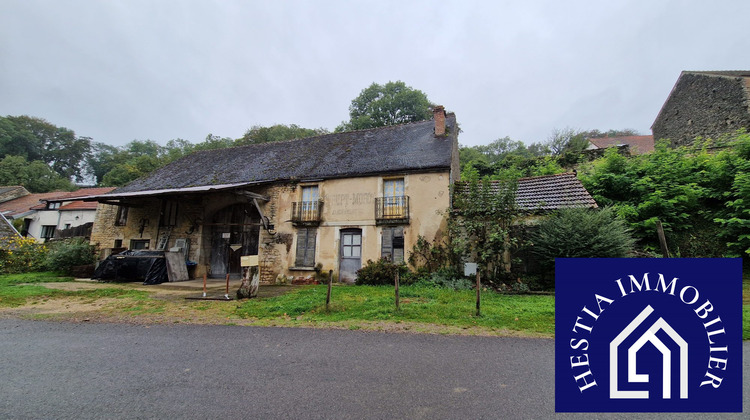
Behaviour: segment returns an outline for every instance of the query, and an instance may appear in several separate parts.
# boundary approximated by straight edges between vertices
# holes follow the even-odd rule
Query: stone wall
[[[732,133],[741,128],[750,128],[750,114],[746,82],[744,77],[688,73],[682,73],[652,127],[654,140],[669,139],[673,145],[690,145],[697,136],[716,139],[724,134]]]

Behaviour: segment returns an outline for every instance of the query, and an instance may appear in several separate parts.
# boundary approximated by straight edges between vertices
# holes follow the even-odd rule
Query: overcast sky
[[[32,115],[105,143],[122,145],[134,139],[164,142],[178,137],[197,143],[209,134],[237,138],[253,125],[291,124],[332,130],[348,117],[348,105],[368,84],[399,80],[426,93],[429,99],[455,113],[463,131],[458,140],[465,145],[485,144],[504,135],[527,143],[546,140],[554,128],[601,129],[633,128],[645,135],[682,70],[750,70],[750,38],[748,31],[750,0],[674,1],[570,1],[323,1],[210,1],[0,0],[0,115]]]

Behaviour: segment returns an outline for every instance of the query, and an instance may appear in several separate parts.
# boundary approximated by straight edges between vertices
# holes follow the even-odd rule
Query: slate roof
[[[654,151],[654,140],[652,135],[648,135],[644,136],[632,136],[610,137],[593,138],[588,140],[598,148],[604,148],[622,145],[629,145],[631,154],[642,154]]]
[[[1,213],[0,216],[0,238],[4,239],[14,237],[20,237],[20,235],[16,229],[12,225]]]
[[[322,179],[361,176],[397,172],[421,171],[450,168],[453,148],[457,129],[455,114],[446,114],[446,136],[434,136],[434,120],[371,129],[330,134],[303,139],[197,152],[169,164],[148,175],[112,192],[109,196],[126,193],[181,189],[210,186],[222,187],[266,183],[296,179]]]
[[[577,178],[575,173],[565,173],[561,174],[522,178],[518,180],[518,188],[516,194],[516,203],[521,210],[532,213],[557,210],[567,208],[597,208],[598,206],[595,201]],[[498,192],[503,186],[503,181],[491,181],[490,186],[494,192]],[[456,183],[456,191],[464,190],[468,186],[467,182]]]

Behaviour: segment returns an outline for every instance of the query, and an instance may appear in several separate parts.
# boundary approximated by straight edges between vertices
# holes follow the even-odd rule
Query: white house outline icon
[[[679,374],[680,392],[680,399],[688,399],[688,383],[687,379],[688,357],[688,344],[663,318],[659,318],[628,350],[627,368],[628,372],[628,382],[635,383],[649,383],[649,374],[637,374],[637,352],[648,342],[654,345],[662,355],[663,382],[662,399],[671,399],[671,351],[655,334],[662,329],[680,348],[680,370]],[[618,348],[654,310],[649,304],[610,344],[610,399],[649,399],[649,391],[618,390]]]

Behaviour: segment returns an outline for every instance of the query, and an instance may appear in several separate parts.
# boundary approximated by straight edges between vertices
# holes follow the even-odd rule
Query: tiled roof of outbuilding
[[[575,173],[564,173],[560,174],[522,178],[518,180],[518,188],[516,194],[516,203],[521,210],[528,212],[540,212],[557,210],[565,208],[597,208],[598,206],[595,201],[577,178]],[[491,188],[495,193],[503,186],[502,181],[491,181]],[[456,184],[456,190],[460,191],[466,188],[468,184],[463,182]]]
[[[598,148],[603,148],[622,145],[629,145],[631,154],[642,154],[654,151],[654,140],[652,135],[647,135],[643,136],[631,136],[609,137],[593,138],[588,140]]]
[[[450,168],[453,138],[457,130],[455,114],[446,114],[446,136],[434,136],[434,120],[350,132],[336,133],[296,140],[251,145],[231,148],[197,152],[171,163],[147,176],[115,190],[111,195],[144,191],[167,190],[205,186],[262,183],[295,179],[325,179],[444,168]]]

